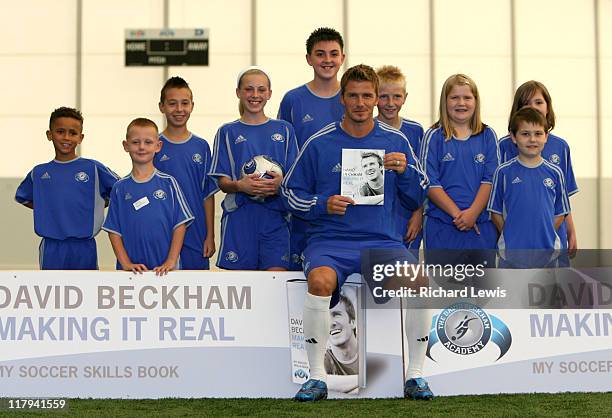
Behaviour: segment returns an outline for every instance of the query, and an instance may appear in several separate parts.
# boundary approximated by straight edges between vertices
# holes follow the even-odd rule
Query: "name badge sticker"
[[[142,198],[133,203],[135,210],[138,210],[147,205],[150,203],[147,197],[148,196],[146,196]]]

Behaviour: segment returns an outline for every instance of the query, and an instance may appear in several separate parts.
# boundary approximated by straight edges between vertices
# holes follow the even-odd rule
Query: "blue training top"
[[[499,153],[495,132],[489,127],[485,127],[483,131],[464,140],[460,140],[453,137],[448,140],[444,140],[444,132],[442,127],[430,129],[426,132],[422,143],[421,154],[421,162],[429,179],[431,188],[442,188],[461,210],[469,208],[476,196],[481,184],[491,184],[494,172],[499,164]],[[452,217],[445,212],[428,199],[425,204],[425,214],[452,225]],[[489,220],[488,212],[484,209],[477,219],[477,224]]]
[[[34,227],[36,234],[42,237],[59,240],[72,239],[86,239],[95,237],[100,230],[104,217],[105,200],[109,198],[112,187],[118,179],[117,175],[98,161],[90,159],[77,157],[76,159],[66,162],[54,160],[34,167],[20,184],[16,192],[15,199],[20,204],[33,203],[34,207]]]
[[[398,231],[394,209],[397,198],[408,208],[413,210],[421,205],[427,180],[418,163],[405,136],[399,131],[376,120],[374,128],[366,137],[356,138],[346,133],[340,126],[340,121],[330,124],[311,137],[304,145],[295,163],[284,180],[282,186],[282,194],[287,206],[293,214],[309,221],[309,243],[315,240],[392,240],[402,243],[402,236]],[[400,152],[406,154],[408,166],[402,175],[390,170],[385,170],[384,188],[384,205],[357,205],[348,207],[344,216],[327,214],[327,201],[329,197],[340,194],[342,170],[342,149],[383,149],[385,153]]]
[[[239,120],[225,124],[220,127],[215,137],[212,166],[209,174],[215,177],[227,177],[234,181],[241,179],[243,165],[254,157],[260,155],[266,155],[270,157],[282,166],[284,176],[294,162],[298,150],[297,142],[293,128],[288,122],[282,120],[270,119],[261,124],[253,125],[247,124]],[[244,204],[262,204],[270,209],[286,211],[278,196],[267,197],[264,202],[259,203],[243,193],[228,193],[222,204],[224,212],[231,212]]]
[[[311,136],[329,123],[341,120],[344,114],[344,107],[340,102],[340,92],[333,96],[329,97],[321,97],[314,94],[305,84],[287,92],[283,98],[279,107],[278,118],[290,122],[294,127],[300,150],[310,136]]]
[[[497,245],[501,249],[558,249],[562,247],[560,239],[555,230],[554,225],[555,217],[569,213],[570,207],[563,173],[557,166],[543,159],[537,167],[527,167],[516,157],[498,167],[495,173],[493,187],[487,207],[488,211],[502,215],[506,221]]]
[[[174,177],[178,182],[190,208],[195,218],[192,225],[187,230],[184,241],[184,246],[193,250],[201,252],[203,248],[203,244],[207,234],[204,200],[205,200],[219,190],[215,180],[207,175],[211,165],[211,155],[210,148],[206,140],[192,134],[188,139],[180,142],[175,142],[160,134],[160,139],[163,144],[161,151],[155,155],[154,164],[157,169]]]
[[[150,178],[144,181],[137,181],[131,174],[118,181],[112,189],[111,198],[108,214],[103,226],[105,231],[121,236],[125,249],[132,263],[144,264],[149,270],[164,263],[168,255],[174,229],[182,224],[190,224],[193,219],[192,213],[176,179],[169,175],[156,170]],[[118,262],[117,268],[122,269]]]

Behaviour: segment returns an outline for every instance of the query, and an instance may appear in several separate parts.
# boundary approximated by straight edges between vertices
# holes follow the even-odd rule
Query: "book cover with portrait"
[[[384,183],[385,171],[383,162],[384,154],[384,150],[368,149],[342,149],[342,158],[341,195],[352,198],[357,205],[384,205]]]
[[[324,366],[327,373],[327,382],[329,390],[350,394],[357,394],[360,387],[365,387],[365,320],[360,298],[360,284],[346,283],[341,289],[340,300],[330,311],[330,331],[325,353]],[[302,384],[309,379],[309,364],[305,347],[306,342],[303,332],[303,325],[302,314],[307,285],[304,280],[289,280],[287,284],[291,355],[291,365],[292,379],[294,383]]]

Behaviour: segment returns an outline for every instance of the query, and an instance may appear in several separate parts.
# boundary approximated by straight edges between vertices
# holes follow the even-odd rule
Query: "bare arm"
[[[555,217],[554,222],[554,226],[555,230],[558,230],[561,225],[562,224],[564,219],[568,219],[563,215],[558,215],[560,216]],[[569,218],[569,215],[568,216]]]
[[[182,247],[185,234],[186,230],[186,224],[181,224],[175,228],[173,232],[172,237],[170,248],[167,257],[165,261],[162,265],[158,266],[153,269],[157,275],[165,275],[169,271],[173,270],[176,266],[179,255]]]
[[[488,202],[492,186],[486,183],[482,183],[479,188],[477,194],[469,208],[460,212],[460,214],[452,221],[459,230],[464,231],[473,228],[477,220],[481,213],[485,208]]]
[[[428,198],[437,206],[445,212],[454,219],[458,216],[461,211],[455,203],[441,187],[431,187],[428,191]]]
[[[239,180],[232,180],[227,177],[219,177],[218,182],[219,188],[226,193],[235,193],[242,192],[250,195],[263,196],[276,194],[278,187],[277,182],[273,179],[262,179],[254,174],[252,175],[243,177]]]
[[[575,226],[571,212],[565,217],[567,229],[568,245],[568,249],[569,253],[573,256],[576,252],[578,248],[577,243],[577,236]]]
[[[215,213],[215,200],[214,195],[207,198],[204,202],[206,227],[207,229],[207,234],[204,242],[203,255],[206,259],[210,257],[216,252],[215,241],[214,219]]]
[[[148,270],[146,266],[142,264],[134,264],[130,259],[125,249],[121,236],[113,233],[109,232],[109,238],[114,252],[116,257],[123,269],[127,271],[131,271],[135,273],[141,273]]]
[[[503,218],[502,215],[495,213],[491,213],[491,218],[499,233],[501,233],[503,229],[505,223]]]

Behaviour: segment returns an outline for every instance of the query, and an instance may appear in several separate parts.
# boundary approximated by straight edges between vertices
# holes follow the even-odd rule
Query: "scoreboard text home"
[[[208,29],[195,28],[197,29],[125,29],[125,66],[178,66],[182,65],[195,66],[208,66],[209,34]]]

